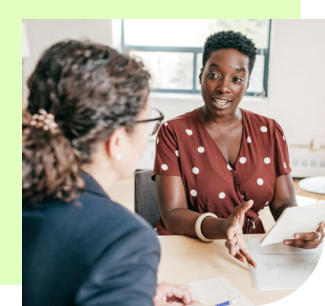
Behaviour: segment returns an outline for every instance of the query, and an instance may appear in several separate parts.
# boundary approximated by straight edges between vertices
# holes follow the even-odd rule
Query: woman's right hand
[[[228,249],[230,254],[236,258],[244,263],[247,262],[256,269],[256,265],[257,266],[254,260],[250,256],[247,251],[243,234],[242,229],[244,222],[245,216],[245,212],[253,206],[253,200],[250,200],[238,206],[234,210],[230,216],[226,220],[226,238],[227,240],[225,244]]]

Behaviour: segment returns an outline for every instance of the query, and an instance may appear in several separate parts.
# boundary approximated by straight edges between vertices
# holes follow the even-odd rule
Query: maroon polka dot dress
[[[245,220],[243,228],[244,233],[265,233],[262,222],[258,217],[258,211],[262,209],[272,201],[276,176],[290,174],[289,158],[286,139],[280,125],[274,120],[242,109],[242,138],[240,150],[234,169],[229,165],[199,118],[197,109],[164,123],[161,127],[157,136],[156,147],[156,153],[153,176],[160,175],[180,176],[183,182],[188,204],[188,208],[199,213],[212,212],[220,218],[228,218],[236,206],[240,205],[243,201],[254,200],[254,206],[246,212]],[[162,235],[172,234],[166,230],[161,217],[157,225],[157,232]]]

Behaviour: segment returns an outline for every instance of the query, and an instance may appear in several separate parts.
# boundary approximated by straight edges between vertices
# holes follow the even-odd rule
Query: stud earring
[[[114,156],[115,159],[119,161],[123,158],[122,157],[120,154],[116,154],[118,155]]]

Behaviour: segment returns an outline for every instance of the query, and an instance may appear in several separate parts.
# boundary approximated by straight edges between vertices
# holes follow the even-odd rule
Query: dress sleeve
[[[162,175],[181,176],[180,166],[179,161],[179,156],[178,141],[173,128],[170,123],[164,123],[161,127],[157,136],[156,143],[156,153],[155,158],[154,169],[152,178],[155,180],[155,175]]]
[[[139,229],[133,230],[120,237],[106,248],[99,257],[82,285],[77,291],[75,305],[82,306],[101,306],[106,305],[123,306],[127,305],[138,306],[153,306],[153,298],[155,293],[157,268],[159,262],[160,252],[160,247],[155,232],[151,229]]]
[[[276,176],[278,177],[279,176],[289,174],[291,171],[289,157],[288,148],[286,138],[282,129],[279,124],[275,121],[274,142],[275,148],[274,153],[275,151],[275,158],[274,156],[275,164]]]

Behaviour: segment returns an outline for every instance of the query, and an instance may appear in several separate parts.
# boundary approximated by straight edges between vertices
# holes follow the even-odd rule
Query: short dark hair
[[[45,51],[28,81],[28,85],[30,92],[28,100],[28,110],[23,112],[23,141],[22,145],[23,161],[22,194],[24,199],[35,201],[40,201],[46,198],[54,197],[68,202],[73,199],[84,185],[79,176],[79,171],[82,164],[91,162],[97,144],[108,139],[115,130],[124,126],[128,132],[132,132],[139,112],[145,107],[149,92],[149,73],[145,70],[142,62],[120,53],[110,47],[86,41],[77,41],[70,40],[57,43]],[[37,129],[31,125],[32,115],[38,114],[40,109],[44,109],[48,113],[54,116],[60,132],[55,134],[43,129]]]
[[[248,56],[249,58],[249,75],[252,72],[255,62],[257,50],[253,41],[244,35],[239,32],[229,31],[221,31],[211,35],[207,38],[204,46],[203,57],[203,69],[211,54],[211,53],[217,50],[222,49],[235,49]]]

